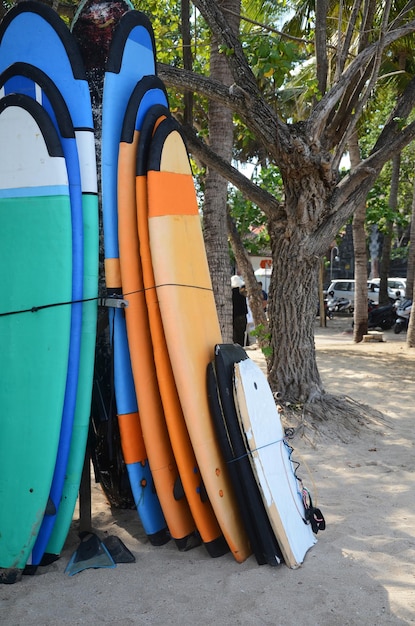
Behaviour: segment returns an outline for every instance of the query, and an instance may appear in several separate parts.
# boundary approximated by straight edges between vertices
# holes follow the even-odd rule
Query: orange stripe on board
[[[193,179],[191,175],[172,172],[161,171],[148,171],[148,194],[149,218],[170,215],[198,215],[198,208]]]
[[[122,285],[121,277],[120,262],[118,258],[110,258],[104,260],[105,274],[106,285],[107,289],[120,289]]]
[[[118,415],[118,420],[122,447],[123,457],[126,464],[129,464],[139,462],[145,462],[147,458],[140,422],[139,415],[137,412],[128,414]]]
[[[167,119],[167,116],[165,115],[161,115],[156,121],[154,125],[153,132],[152,130],[152,134],[153,136],[158,127],[161,123],[162,122]]]

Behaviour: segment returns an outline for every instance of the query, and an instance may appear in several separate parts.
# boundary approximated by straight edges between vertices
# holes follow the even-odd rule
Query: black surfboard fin
[[[129,549],[125,545],[120,538],[114,535],[110,535],[103,540],[104,544],[108,550],[115,563],[131,563],[136,561],[135,557]]]
[[[206,503],[208,500],[208,495],[206,489],[202,480],[200,482],[199,489],[199,493],[201,501],[201,502]]]
[[[95,533],[89,532],[83,532],[79,534],[81,542],[78,548],[73,554],[65,570],[68,575],[72,576],[86,569],[91,568],[97,569],[100,568],[115,568],[116,564],[113,559],[110,553],[104,544]]]
[[[177,502],[185,497],[185,494],[182,482],[180,476],[177,476],[176,480],[174,484],[173,492],[174,498]]]
[[[54,502],[53,501],[49,495],[45,511],[45,513],[44,514],[48,516],[53,516],[57,514],[57,509]]]

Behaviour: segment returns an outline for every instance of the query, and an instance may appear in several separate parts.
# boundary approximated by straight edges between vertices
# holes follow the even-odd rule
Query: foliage
[[[266,227],[267,221],[265,216],[259,208],[252,202],[246,199],[242,193],[235,187],[230,187],[229,194],[230,211],[246,248],[251,255],[257,255],[262,251],[269,248],[270,242],[268,231]],[[253,169],[252,177],[252,181],[260,187],[268,190],[272,190],[275,196],[282,200],[282,181],[279,169],[274,165],[270,164],[266,166],[258,166]]]
[[[273,352],[271,344],[271,334],[267,328],[262,324],[260,324],[250,331],[250,335],[258,338],[258,342],[261,346],[261,349],[266,359],[268,359],[272,357]]]

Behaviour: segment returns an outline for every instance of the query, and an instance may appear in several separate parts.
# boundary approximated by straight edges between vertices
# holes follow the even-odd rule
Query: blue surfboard
[[[131,95],[125,115],[121,133],[121,140],[132,144],[135,131],[140,131],[146,112],[153,104],[158,103],[168,106],[166,90],[162,82],[155,76],[146,76],[138,82]],[[154,488],[148,460],[144,462],[128,462],[128,456],[125,460],[131,487],[138,514],[141,520],[143,527],[153,544],[155,543],[154,528],[161,522],[154,523],[154,509],[162,513]],[[115,368],[115,381],[118,413],[123,414],[128,414],[129,402],[124,408],[123,399],[136,397],[133,375],[130,360],[125,360],[125,355],[129,353],[129,345],[127,341],[128,329],[128,320],[122,319],[123,325],[127,324],[127,330],[124,326],[117,335],[118,341],[114,348],[115,352],[121,350],[120,358],[114,358],[119,368]],[[121,385],[128,383],[132,387],[127,392],[121,392]],[[157,504],[149,502],[153,498],[157,498]],[[128,365],[128,372],[121,371]],[[120,323],[120,315],[117,322]],[[135,409],[138,413],[138,405]]]
[[[106,286],[108,294],[122,294],[122,288],[119,259],[117,182],[118,152],[124,118],[130,98],[139,80],[146,75],[155,75],[155,52],[154,37],[150,22],[145,15],[137,11],[130,11],[123,15],[114,33],[104,80],[102,115],[102,141],[101,164]],[[116,308],[109,313],[114,355],[114,370],[117,411],[119,417],[136,413],[138,407],[131,367],[131,363],[124,315],[121,309]],[[138,511],[148,537],[154,543],[163,543],[166,536],[166,524],[158,500],[147,498],[141,501],[141,505]],[[128,470],[141,472],[143,468],[131,466]],[[135,489],[134,497],[139,496],[140,483]],[[137,477],[131,475],[130,479],[136,484]]]
[[[32,91],[31,96],[40,100],[45,108],[50,111],[58,128],[62,125],[63,111],[66,105],[74,131],[71,138],[65,138],[67,164],[71,173],[73,206],[77,208],[79,194],[75,194],[74,188],[80,184],[82,194],[79,236],[74,237],[74,275],[81,277],[74,287],[72,297],[77,323],[73,328],[71,344],[72,351],[78,355],[77,361],[72,359],[68,373],[68,392],[61,438],[61,445],[53,486],[53,501],[58,514],[46,516],[31,562],[37,564],[40,560],[56,521],[60,537],[57,543],[62,547],[70,524],[79,486],[88,429],[92,383],[96,317],[96,302],[98,279],[98,214],[95,151],[89,90],[79,53],[75,43],[65,24],[54,11],[44,5],[33,2],[26,2],[17,6],[6,15],[0,27],[0,71],[10,72],[9,66],[16,68],[16,75],[5,82],[6,89]],[[71,472],[67,471],[68,456],[72,466]],[[29,65],[35,67],[34,74],[27,70]],[[81,384],[77,386],[78,374]],[[81,305],[81,299],[88,300]]]
[[[66,164],[60,139],[48,114],[36,101],[24,95],[14,94],[0,99],[0,143],[8,149],[0,151],[0,279],[4,290],[0,315],[0,336],[2,347],[0,366],[0,484],[1,506],[0,559],[0,582],[13,582],[24,567],[32,549],[45,512],[53,505],[48,500],[56,459],[64,405],[71,334],[72,260],[71,204]]]
[[[149,20],[144,14],[137,11],[129,11],[122,17],[114,34],[112,42],[104,80],[102,119],[102,193],[106,276],[111,280],[111,269],[106,267],[111,265],[111,259],[116,259],[115,265],[119,267],[118,227],[117,222],[117,174],[118,152],[124,118],[129,100],[138,82],[146,75],[152,75],[156,74],[154,34]],[[120,288],[119,284],[112,285],[107,283],[108,288]]]
[[[12,93],[23,93],[39,102],[48,113],[58,133],[64,154],[68,175],[71,206],[72,246],[72,277],[71,334],[66,387],[57,459],[50,492],[50,504],[39,531],[30,560],[34,564],[38,564],[42,557],[52,528],[55,521],[62,493],[65,471],[68,458],[75,410],[78,382],[81,341],[83,285],[83,231],[82,198],[79,165],[75,136],[67,108],[53,84],[49,85],[49,97],[42,88],[41,84],[47,85],[47,78],[34,69],[33,78],[30,78],[31,72],[30,67],[21,68],[23,75],[14,75],[9,69],[0,76],[0,86],[5,95]],[[37,77],[37,83],[32,79]]]

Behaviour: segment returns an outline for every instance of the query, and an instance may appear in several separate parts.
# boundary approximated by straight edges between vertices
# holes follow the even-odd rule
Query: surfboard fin
[[[202,480],[201,479],[200,484],[198,489],[199,491],[199,495],[202,503],[204,503],[208,501],[208,495],[204,484]]]
[[[110,553],[104,544],[97,535],[91,532],[83,532],[79,534],[81,542],[78,548],[72,556],[65,570],[68,575],[72,576],[88,568],[115,568],[116,564]]]
[[[115,563],[128,563],[136,561],[135,557],[131,552],[125,545],[120,538],[114,535],[110,535],[103,540],[103,542],[110,554]]]
[[[53,501],[49,495],[44,515],[49,516],[55,516],[57,513],[57,509],[54,502]]]
[[[178,476],[174,484],[173,492],[174,500],[179,501],[185,497],[185,494],[182,482],[180,476]]]

